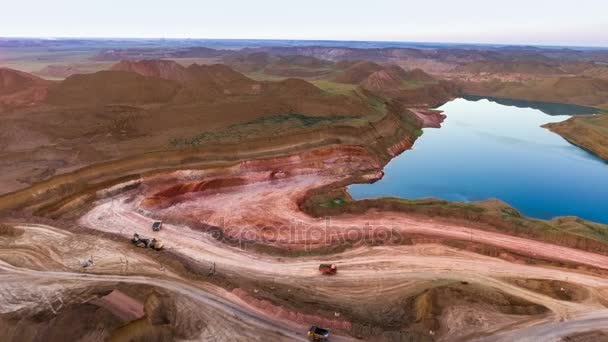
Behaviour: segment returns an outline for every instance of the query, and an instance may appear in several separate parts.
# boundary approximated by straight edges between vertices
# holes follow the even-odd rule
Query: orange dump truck
[[[333,275],[337,273],[337,265],[335,264],[321,264],[319,267],[319,271],[324,275]]]

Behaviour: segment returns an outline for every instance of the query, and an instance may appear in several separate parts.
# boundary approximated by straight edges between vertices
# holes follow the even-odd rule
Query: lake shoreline
[[[547,220],[562,216],[576,216],[590,221],[608,223],[608,206],[600,199],[608,197],[608,176],[604,162],[584,146],[580,147],[550,130],[545,125],[559,125],[574,118],[564,115],[549,115],[537,109],[503,105],[490,100],[471,101],[462,97],[439,108],[448,116],[440,129],[425,129],[424,134],[415,144],[412,149],[393,159],[384,168],[384,177],[371,185],[356,184],[348,187],[350,195],[356,200],[389,197],[416,199],[432,197],[454,202],[476,202],[491,198],[497,198],[507,203],[529,217]],[[582,118],[587,116],[581,115],[575,118]]]
[[[590,153],[608,163],[608,136],[601,131],[603,129],[608,133],[608,114],[598,114],[594,117],[588,116],[573,117],[565,121],[557,123],[551,123],[541,126],[547,129],[554,133],[558,134],[570,143]],[[594,124],[587,123],[586,120],[594,120]],[[595,117],[598,115],[602,117]]]

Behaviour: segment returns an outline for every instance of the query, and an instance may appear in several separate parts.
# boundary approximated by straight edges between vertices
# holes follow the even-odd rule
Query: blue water
[[[357,199],[390,196],[414,199],[418,198],[433,197],[456,201],[473,201],[496,198],[506,202],[527,216],[548,219],[558,216],[575,215],[592,221],[608,223],[608,163],[569,143],[558,135],[539,126],[545,123],[563,121],[569,117],[565,115],[548,115],[537,109],[508,106],[487,100],[471,101],[463,99],[456,99],[438,108],[446,113],[447,118],[440,129],[424,129],[424,134],[416,142],[413,148],[396,157],[386,166],[384,179],[372,184],[356,184],[349,187],[350,194]]]

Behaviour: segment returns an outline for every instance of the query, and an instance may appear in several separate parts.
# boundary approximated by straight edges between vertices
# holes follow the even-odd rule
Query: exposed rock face
[[[445,119],[446,115],[442,114],[442,112],[437,110],[431,110],[424,108],[409,108],[410,112],[414,113],[421,122],[423,127],[440,128],[441,124]]]
[[[359,62],[349,67],[342,73],[335,78],[335,82],[358,84],[364,88],[375,92],[379,92],[392,98],[399,94],[402,91],[406,91],[412,96],[423,94],[419,91],[411,92],[408,91],[417,88],[425,88],[429,85],[434,85],[438,82],[435,78],[420,69],[415,69],[408,72],[396,64],[391,64],[383,66],[370,62]],[[420,99],[417,103],[424,103],[425,99]],[[436,91],[442,89],[434,87]]]
[[[402,86],[402,79],[397,77],[386,70],[381,70],[373,73],[366,78],[361,84],[361,85],[367,89],[373,90],[377,90],[396,89]]]
[[[392,64],[385,67],[381,70],[375,72],[369,75],[361,84],[364,87],[371,90],[387,91],[399,89],[407,85],[408,81],[413,84],[422,83],[429,83],[437,81],[435,78],[420,69],[416,69],[407,71],[397,65]]]

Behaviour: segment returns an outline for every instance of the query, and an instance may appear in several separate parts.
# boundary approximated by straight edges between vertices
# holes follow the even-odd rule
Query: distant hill
[[[60,105],[85,105],[126,103],[133,104],[160,103],[166,102],[172,99],[181,87],[175,82],[159,78],[143,76],[134,72],[118,71],[102,71],[90,74],[73,75],[50,88],[48,99],[49,103]]]
[[[436,78],[435,78],[427,73],[420,69],[415,69],[408,71],[403,75],[403,79],[409,81],[427,82],[431,82],[436,81]]]
[[[511,73],[528,74],[551,75],[560,75],[565,73],[558,67],[560,66],[537,61],[504,61],[496,60],[494,61],[478,61],[456,67],[453,71],[464,73]]]
[[[483,95],[499,97],[543,101],[587,105],[608,108],[608,80],[593,77],[575,76],[562,76],[560,77],[548,77],[541,80],[530,82],[512,82],[508,83],[488,82],[468,82],[463,83],[464,88],[466,93],[478,95]]]
[[[337,75],[334,79],[334,81],[340,83],[357,84],[364,81],[368,77],[373,73],[384,69],[381,65],[372,62],[366,61],[361,61],[363,62],[358,62],[348,67]]]
[[[173,61],[161,60],[142,60],[140,61],[122,61],[112,66],[110,70],[85,75],[73,75],[62,81],[55,83],[49,90],[48,103],[60,106],[72,106],[128,105],[137,106],[155,104],[163,104],[162,111],[172,111],[171,117],[174,121],[185,120],[194,120],[197,115],[213,115],[218,121],[223,114],[229,121],[249,118],[253,119],[266,115],[297,113],[309,115],[351,116],[363,115],[373,110],[367,98],[327,93],[305,80],[290,78],[280,81],[256,81],[223,64],[203,65],[194,64],[185,67]]]
[[[375,90],[398,89],[403,85],[403,79],[394,73],[384,69],[375,72],[366,77],[360,84],[366,89]]]
[[[331,71],[332,62],[316,58],[311,56],[295,55],[275,56],[265,52],[256,52],[252,53],[241,53],[229,55],[223,58],[223,62],[236,70],[246,73],[252,73],[257,72],[273,76],[292,77],[315,77],[325,75]]]
[[[345,69],[335,76],[334,81],[340,83],[358,84],[367,89],[378,91],[393,91],[398,90],[406,86],[408,82],[415,83],[434,82],[436,79],[422,70],[418,69],[407,71],[395,64],[382,65],[371,62],[363,62],[354,63],[342,62],[339,65]]]
[[[31,74],[8,68],[0,68],[0,95],[6,95],[11,94],[25,90],[34,86],[44,84],[45,82],[44,80]]]
[[[186,72],[186,68],[174,61],[168,60],[141,60],[137,61],[129,60],[124,60],[110,67],[110,70],[117,71],[123,71],[134,72],[144,76],[161,78],[174,81],[183,82],[188,79],[188,73]]]
[[[40,103],[46,99],[48,88],[51,83],[36,76],[23,72],[8,68],[0,68],[0,109],[8,108],[17,106],[32,105]]]
[[[608,92],[608,80],[581,76],[577,76],[573,77],[562,77],[557,80],[554,85],[554,88],[557,95],[566,96],[584,96],[601,92]]]

